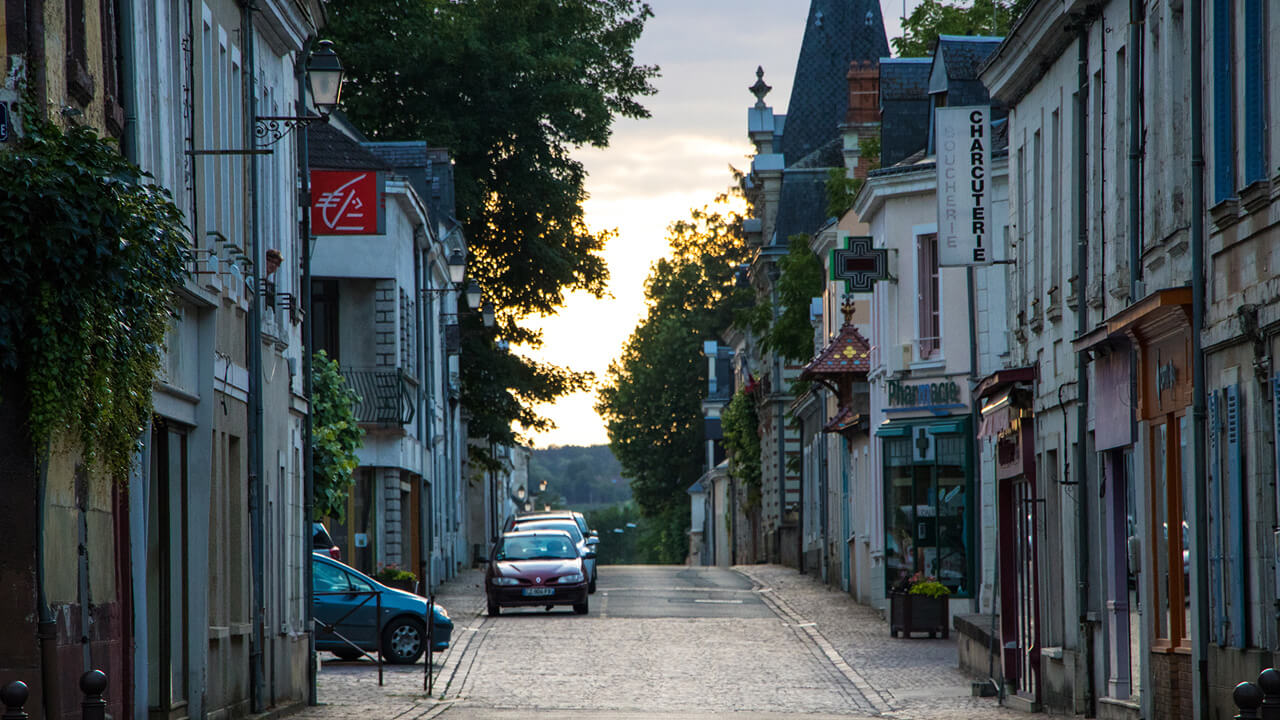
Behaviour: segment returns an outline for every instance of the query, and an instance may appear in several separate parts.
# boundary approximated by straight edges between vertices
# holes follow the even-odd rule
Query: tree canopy
[[[890,40],[894,50],[899,57],[926,57],[932,54],[934,45],[939,34],[1003,36],[1007,33],[1013,21],[1029,4],[1031,0],[974,0],[962,3],[952,3],[939,0],[922,0],[903,21],[903,35]]]
[[[456,215],[464,225],[471,256],[467,270],[497,307],[501,337],[512,344],[538,345],[539,335],[519,322],[529,315],[555,312],[570,291],[582,290],[600,297],[605,291],[608,271],[600,253],[612,232],[588,229],[583,212],[585,169],[569,155],[576,146],[607,146],[614,119],[648,117],[640,99],[655,92],[650,82],[658,68],[635,63],[632,49],[652,11],[638,0],[336,0],[328,4],[330,33],[349,76],[343,98],[344,110],[362,132],[378,140],[420,140],[449,149],[455,161]],[[583,388],[589,378],[510,354],[505,343],[493,344],[494,332],[465,328],[477,340],[465,347],[462,370],[463,398],[473,416],[474,435],[496,442],[512,441],[511,420],[533,430],[548,424],[531,411],[531,404]]]
[[[606,422],[611,447],[631,485],[635,502],[646,517],[659,518],[663,542],[678,543],[681,538],[674,526],[687,520],[687,489],[702,473],[704,435],[701,402],[706,392],[707,361],[701,354],[703,341],[718,339],[719,333],[730,325],[735,309],[750,302],[750,289],[738,287],[734,279],[737,266],[749,257],[741,235],[741,218],[723,199],[714,205],[692,212],[690,218],[669,226],[670,256],[655,263],[646,282],[647,314],[627,340],[620,358],[610,366],[596,408]]]
[[[747,326],[760,338],[761,348],[766,351],[775,352],[792,361],[806,361],[812,358],[814,351],[814,328],[810,319],[811,299],[822,294],[824,271],[821,261],[811,250],[809,244],[810,237],[806,234],[796,234],[789,238],[788,254],[778,259],[780,274],[776,284],[777,289],[776,308],[772,298],[765,296],[758,298],[757,304],[739,314],[738,322]]]

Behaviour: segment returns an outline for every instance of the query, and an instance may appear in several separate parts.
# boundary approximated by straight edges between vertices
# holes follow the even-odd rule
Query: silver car
[[[597,580],[596,560],[594,556],[595,548],[599,541],[597,537],[584,537],[576,521],[571,517],[550,517],[546,515],[536,515],[532,516],[520,516],[515,518],[513,530],[519,531],[541,529],[555,529],[567,531],[578,549],[579,555],[583,557],[589,579],[588,592],[593,594],[596,590]]]

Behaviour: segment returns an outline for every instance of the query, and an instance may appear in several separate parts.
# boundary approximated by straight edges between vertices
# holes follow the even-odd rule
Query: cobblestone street
[[[435,658],[437,676],[432,698],[423,691],[423,666],[385,666],[385,685],[378,688],[376,667],[370,662],[341,662],[323,653],[319,684],[320,707],[308,709],[298,717],[314,720],[333,718],[446,718],[503,720],[516,717],[709,718],[728,712],[759,718],[786,717],[992,718],[1017,716],[991,699],[970,697],[969,680],[957,670],[954,640],[892,639],[878,613],[788,568],[761,565],[724,569],[669,567],[602,567],[600,586],[586,618],[564,610],[505,611],[497,619],[484,616],[480,571],[469,571],[442,588],[438,598],[456,621],[453,646]]]

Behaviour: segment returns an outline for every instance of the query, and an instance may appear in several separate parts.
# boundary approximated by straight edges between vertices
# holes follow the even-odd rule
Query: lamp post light
[[[471,280],[468,284],[465,291],[465,295],[468,307],[474,310],[480,306],[482,299],[482,291],[476,280]]]
[[[304,128],[316,122],[328,122],[330,115],[339,103],[343,81],[344,70],[330,40],[321,40],[308,56],[305,71],[313,102],[319,114],[294,116],[254,116],[254,134],[259,146],[269,146],[279,141],[297,128]]]

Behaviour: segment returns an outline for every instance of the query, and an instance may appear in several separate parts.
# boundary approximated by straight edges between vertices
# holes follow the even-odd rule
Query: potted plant
[[[931,639],[940,635],[944,638],[949,637],[949,617],[948,606],[950,589],[933,578],[917,573],[896,586],[890,594],[890,610],[891,636],[896,637],[900,631],[904,637],[910,637],[913,632],[928,632]]]
[[[414,573],[400,568],[394,564],[388,564],[381,567],[375,577],[379,582],[386,586],[410,592],[414,592],[416,588],[417,578]]]

